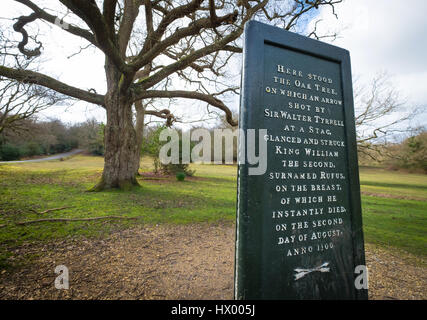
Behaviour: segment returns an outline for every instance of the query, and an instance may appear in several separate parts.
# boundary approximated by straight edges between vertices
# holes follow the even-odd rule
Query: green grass
[[[139,178],[142,187],[125,192],[116,190],[98,193],[86,192],[101,177],[103,158],[78,155],[64,161],[53,161],[36,163],[0,165],[0,266],[4,264],[12,249],[24,242],[41,241],[74,237],[102,237],[115,230],[128,228],[137,224],[153,224],[168,223],[181,224],[199,222],[233,222],[235,218],[236,192],[236,166],[220,165],[192,165],[196,172],[195,177],[181,182],[175,178],[151,180]],[[426,256],[427,220],[427,176],[386,171],[381,169],[362,169],[360,173],[362,191],[376,196],[363,195],[362,200],[365,237],[367,242],[398,248],[420,256]],[[111,215],[134,217],[138,219],[132,220],[105,220],[70,222],[46,222],[21,226],[14,223],[43,218],[85,218]],[[151,160],[145,157],[142,161],[142,171],[152,170]],[[69,207],[63,210],[53,211],[42,215],[35,213],[58,207]]]
[[[380,168],[360,168],[360,177],[362,196],[362,204],[363,220],[365,241],[371,243],[398,248],[423,257],[427,257],[427,175],[406,173],[387,170]]]
[[[203,222],[234,221],[236,193],[235,184],[236,167],[226,166],[207,166],[201,165],[196,168],[202,172],[215,171],[210,178],[206,175],[202,174],[181,182],[174,177],[166,179],[150,180],[139,179],[142,187],[126,191],[114,190],[96,193],[86,191],[95,184],[101,175],[103,162],[99,157],[77,156],[65,161],[53,161],[40,163],[4,165],[0,167],[0,227],[0,257],[7,258],[9,248],[19,245],[26,241],[34,241],[81,236],[90,237],[104,236],[112,231],[130,227],[136,224],[182,223]],[[117,216],[136,217],[136,220],[108,220],[61,222],[46,222],[21,226],[14,223],[44,218],[86,218],[116,215]],[[143,170],[151,170],[151,161],[145,158],[142,164]],[[62,207],[69,207],[62,210],[52,211],[42,215],[37,213],[48,209]]]
[[[365,240],[367,242],[389,247],[395,247],[420,256],[427,256],[427,203],[422,201],[404,200],[399,199],[364,196],[362,199],[362,205],[364,232]]]
[[[362,191],[366,193],[391,195],[391,197],[406,198],[427,201],[427,175],[423,174],[411,174],[377,168],[360,168],[360,179]]]

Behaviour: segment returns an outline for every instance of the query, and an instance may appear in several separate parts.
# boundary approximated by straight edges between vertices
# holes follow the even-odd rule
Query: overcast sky
[[[350,51],[353,76],[358,75],[362,81],[369,81],[376,74],[380,72],[387,72],[391,76],[391,81],[399,91],[402,97],[406,97],[409,105],[427,105],[427,20],[425,16],[427,9],[427,0],[402,1],[398,0],[347,0],[343,3],[336,6],[338,20],[332,15],[329,8],[321,10],[319,17],[323,19],[321,26],[326,29],[339,31],[340,37],[332,43]],[[49,58],[49,63],[42,68],[47,73],[57,77],[62,81],[84,89],[94,88],[100,93],[105,93],[105,78],[103,67],[104,62],[103,57],[96,49],[89,49],[71,58],[66,58],[79,50],[79,45],[84,41],[76,41],[76,37],[69,35],[58,28],[45,26],[42,30],[49,41],[44,40],[44,56]],[[93,117],[105,122],[105,113],[101,108],[83,103],[78,103],[64,111],[63,106],[48,111],[49,115],[57,117],[66,122],[78,122]],[[31,12],[11,0],[1,0],[1,17],[15,17],[25,12]],[[419,124],[427,125],[427,111],[423,116],[418,118]],[[231,109],[238,110],[237,98]],[[195,103],[187,100],[186,105]],[[200,107],[196,110],[202,111]]]
[[[377,73],[386,72],[390,75],[390,81],[398,91],[402,99],[407,99],[408,107],[427,106],[427,20],[425,16],[427,12],[427,0],[411,0],[407,1],[391,0],[348,0],[337,7],[338,20],[330,14],[330,10],[324,10],[320,15],[323,20],[323,26],[340,31],[339,38],[331,43],[344,48],[350,51],[353,76],[360,76],[362,81],[370,81]],[[416,121],[420,124],[427,125],[427,110],[422,117],[418,117]]]

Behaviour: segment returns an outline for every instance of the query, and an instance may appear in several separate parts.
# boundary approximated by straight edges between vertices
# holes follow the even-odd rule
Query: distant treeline
[[[91,153],[97,155],[103,155],[104,151],[103,134],[104,125],[94,120],[89,120],[85,122],[72,125],[65,124],[59,120],[45,121],[37,121],[33,119],[28,119],[22,121],[18,129],[11,130],[5,129],[0,136],[0,160],[7,161],[28,157],[66,152],[76,148],[86,149]]]
[[[427,131],[420,131],[410,136],[399,143],[377,143],[365,144],[359,151],[359,164],[367,166],[376,166],[385,167],[392,170],[397,170],[402,169],[412,172],[422,172],[427,173]],[[157,127],[151,127],[146,129],[142,150],[142,155],[151,155],[154,159],[155,167],[160,166],[155,162],[159,162],[158,155],[160,148],[164,143],[159,143],[159,136],[160,132],[164,127],[159,126]],[[214,161],[214,129],[231,129],[227,132],[223,132],[224,136],[228,136],[229,140],[233,141],[232,146],[228,145],[228,148],[233,148],[232,153],[233,161],[237,164],[237,141],[234,129],[227,127],[222,123],[214,128],[209,129],[211,139],[211,160]],[[222,149],[222,159],[225,159],[226,149],[225,139],[223,140]],[[191,149],[197,143],[192,141]]]
[[[0,160],[6,161],[40,155],[46,155],[70,151],[75,148],[82,148],[95,155],[104,155],[104,124],[92,119],[81,123],[70,125],[65,124],[59,120],[45,121],[37,121],[33,119],[28,119],[23,121],[18,128],[13,130],[7,129],[2,131],[0,135]],[[359,153],[359,164],[370,166],[385,166],[392,170],[403,169],[410,171],[427,173],[427,131],[424,130],[407,138],[400,143],[388,144],[365,144]],[[160,125],[145,127],[142,148],[142,155],[148,155],[153,157],[156,170],[171,171],[171,168],[161,167],[158,155],[160,148],[165,142],[159,142],[159,134],[165,127]],[[212,131],[216,128],[226,128],[231,129],[228,134],[232,136],[234,131],[223,122],[210,130],[212,140],[214,135]],[[232,138],[233,142],[232,150],[233,160],[237,162],[237,140]],[[213,139],[211,155],[214,161]],[[175,168],[185,172],[189,168]],[[225,156],[225,142],[222,151]],[[193,141],[192,148],[197,143]]]
[[[422,131],[419,133],[411,136],[405,139],[400,143],[377,144],[373,144],[363,152],[359,152],[359,164],[370,166],[385,166],[389,169],[394,170],[403,169],[412,172],[422,172],[427,173],[427,131]]]

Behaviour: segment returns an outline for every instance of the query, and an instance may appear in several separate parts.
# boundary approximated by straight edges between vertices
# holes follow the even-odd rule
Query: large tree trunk
[[[136,154],[137,158],[135,160],[137,167],[137,173],[136,173],[138,176],[138,171],[140,162],[140,158],[142,151],[142,147],[144,131],[145,112],[145,108],[141,100],[135,102],[136,117],[136,121],[135,126],[136,133],[137,155]]]
[[[130,100],[130,95],[120,91],[120,79],[119,74],[111,65],[106,67],[108,88],[105,100],[105,106],[107,114],[107,123],[105,127],[104,138],[105,147],[104,164],[104,168],[101,180],[91,191],[98,191],[106,189],[115,188],[125,189],[138,184],[136,178],[136,174],[139,167],[139,150],[136,140],[136,134],[132,119],[132,104]]]

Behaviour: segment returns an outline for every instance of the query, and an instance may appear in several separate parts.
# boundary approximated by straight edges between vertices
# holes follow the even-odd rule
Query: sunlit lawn
[[[362,168],[360,171],[360,178],[363,192],[377,194],[387,194],[401,198],[417,199],[427,201],[427,174],[416,174],[397,172],[379,168]]]
[[[103,236],[114,230],[126,228],[136,224],[182,223],[203,222],[233,222],[235,218],[236,192],[236,166],[224,165],[192,165],[196,172],[194,178],[179,182],[174,177],[158,179],[139,178],[142,187],[127,191],[111,191],[96,193],[86,191],[95,184],[101,175],[103,163],[103,158],[79,155],[66,160],[23,164],[0,165],[0,263],[8,254],[8,248],[30,241],[81,236]],[[377,169],[362,169],[360,173],[362,191],[376,196],[362,195],[363,218],[366,241],[399,248],[426,257],[427,233],[427,175],[405,174]],[[20,226],[17,222],[46,218],[88,218],[103,216],[119,216],[137,218],[132,220],[109,220],[58,222],[44,222]],[[143,171],[152,171],[151,159],[143,158],[141,166]],[[43,210],[66,207],[67,208],[40,214]]]

